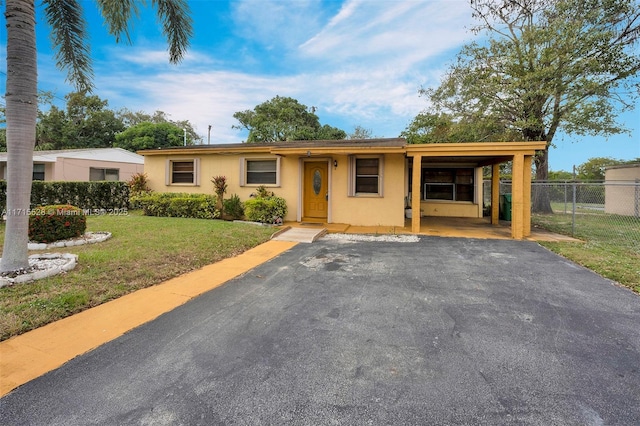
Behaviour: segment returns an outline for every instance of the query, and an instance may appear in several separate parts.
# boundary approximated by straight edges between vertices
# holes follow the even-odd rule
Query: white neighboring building
[[[605,168],[605,212],[613,214],[640,217],[640,163],[630,164],[612,166]]]
[[[134,174],[143,172],[144,166],[144,157],[135,153],[119,148],[92,148],[88,149],[53,150],[49,151],[34,151],[33,160],[34,165],[33,174],[33,180],[50,181],[129,181]],[[0,153],[0,179],[6,179],[7,169],[7,152]]]

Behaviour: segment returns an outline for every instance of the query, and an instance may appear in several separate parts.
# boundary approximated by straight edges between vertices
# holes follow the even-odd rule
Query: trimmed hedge
[[[29,240],[41,243],[48,243],[83,236],[86,229],[86,218],[83,213],[82,209],[69,205],[48,205],[34,208],[31,212],[29,218]]]
[[[56,182],[34,181],[32,185],[31,198],[31,208],[43,205],[73,205],[83,209],[127,209],[129,201],[129,185],[125,182],[94,181],[90,182]],[[6,181],[0,181],[0,207],[4,209],[6,205]]]
[[[145,215],[150,216],[175,217],[207,219],[214,219],[220,217],[220,212],[217,207],[217,199],[214,195],[181,193],[153,193],[136,197],[136,203],[143,211]]]
[[[286,200],[276,196],[269,196],[265,198],[260,197],[247,200],[244,203],[244,213],[247,220],[269,224],[281,224],[287,212]]]

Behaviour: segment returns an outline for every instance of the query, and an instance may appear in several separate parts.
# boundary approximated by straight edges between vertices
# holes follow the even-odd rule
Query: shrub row
[[[266,197],[259,197],[250,199],[244,202],[244,210],[247,220],[264,223],[273,224],[281,224],[283,219],[286,215],[287,211],[286,201],[282,198],[275,196],[268,196]]]
[[[82,209],[69,205],[48,205],[34,208],[29,217],[29,240],[41,243],[46,243],[78,237],[84,235],[86,228],[86,218],[83,213]]]
[[[129,185],[125,182],[109,182],[103,181],[81,182],[57,182],[34,181],[32,185],[31,198],[31,208],[43,205],[73,205],[83,209],[127,209],[129,200]],[[0,181],[0,208],[4,209],[6,205],[6,181]]]
[[[216,208],[217,199],[214,195],[200,194],[174,193],[152,193],[145,195],[137,196],[134,201],[136,205],[140,207],[146,216],[178,217],[208,219],[214,219],[220,217],[220,211]]]

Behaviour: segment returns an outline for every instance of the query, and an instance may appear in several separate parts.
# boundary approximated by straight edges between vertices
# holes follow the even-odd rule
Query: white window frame
[[[261,186],[270,187],[281,187],[281,159],[280,155],[275,157],[244,157],[240,158],[240,187],[257,187]],[[247,175],[248,169],[248,163],[254,161],[275,161],[275,172],[276,176],[275,183],[248,183]]]
[[[165,186],[200,186],[200,158],[176,158],[174,159],[166,159],[165,176]],[[194,177],[193,182],[173,182],[173,163],[181,163],[183,162],[193,162],[193,169]]]
[[[348,197],[383,197],[384,167],[384,155],[350,155],[348,158]],[[356,162],[361,159],[378,159],[378,192],[356,192]]]

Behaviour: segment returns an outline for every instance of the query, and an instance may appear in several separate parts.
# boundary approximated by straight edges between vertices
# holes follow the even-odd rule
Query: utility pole
[[[210,145],[210,141],[211,133],[212,125],[208,125],[208,143],[206,144]]]

